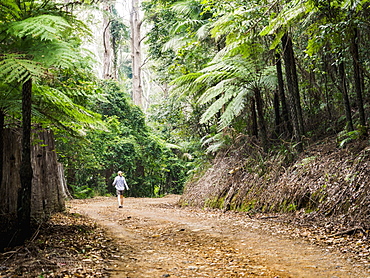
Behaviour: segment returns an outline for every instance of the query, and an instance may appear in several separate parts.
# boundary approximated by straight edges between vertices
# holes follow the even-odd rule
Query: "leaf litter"
[[[113,255],[117,253],[117,245],[112,238],[108,236],[103,228],[97,225],[95,221],[78,214],[65,212],[54,214],[49,221],[41,225],[36,232],[31,240],[27,241],[25,245],[7,249],[4,253],[0,253],[0,277],[61,277],[65,278],[72,277],[109,277],[109,271],[115,259]]]

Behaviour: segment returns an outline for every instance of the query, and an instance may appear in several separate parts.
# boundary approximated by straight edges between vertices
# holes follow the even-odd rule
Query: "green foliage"
[[[31,78],[39,78],[45,75],[45,70],[38,62],[27,59],[26,55],[18,54],[5,54],[0,57],[0,77],[4,83],[21,83],[25,82]]]
[[[298,21],[299,21],[306,11],[305,1],[301,1],[295,0],[296,1],[291,1],[286,5],[284,7],[281,12],[277,14],[277,16],[269,21],[270,23],[260,32],[260,36],[271,35],[275,33],[281,28],[286,28],[289,26],[291,26]]]
[[[81,199],[91,198],[95,196],[94,191],[89,187],[85,185],[83,186],[78,186],[70,185],[72,189],[73,195],[74,198]]]
[[[150,22],[151,28],[147,35],[147,43],[149,46],[149,54],[155,61],[152,69],[159,73],[157,79],[161,82],[168,82],[179,75],[197,71],[212,58],[212,54],[217,50],[209,35],[210,14],[202,12],[202,5],[200,1],[188,0],[186,1],[153,1],[144,3],[144,8],[148,22]]]
[[[361,139],[362,139],[367,136],[367,128],[362,126],[359,126],[357,130],[351,131],[349,132],[343,131],[338,134],[337,139],[338,146],[339,148],[343,148],[351,142]]]
[[[217,133],[217,134],[213,136],[202,138],[202,146],[206,147],[206,153],[208,154],[210,153],[215,154],[222,150],[222,148],[226,145],[225,140],[226,142],[225,137],[223,133]]]
[[[75,184],[79,187],[87,186],[92,189],[95,194],[115,193],[115,188],[111,185],[116,172],[120,170],[124,171],[126,178],[131,190],[126,193],[130,196],[158,196],[167,193],[180,193],[185,181],[186,173],[189,169],[188,162],[181,158],[178,146],[168,144],[162,139],[154,134],[146,124],[143,114],[139,108],[133,105],[131,100],[127,93],[122,90],[116,82],[110,81],[104,81],[99,85],[101,91],[107,96],[107,102],[101,103],[97,102],[94,109],[104,115],[104,120],[107,130],[95,129],[86,131],[86,136],[81,138],[76,137],[72,140],[62,130],[57,136],[57,144],[59,152],[64,155],[60,159],[66,167],[67,178],[68,184]]]
[[[206,67],[197,74],[190,74],[175,80],[171,83],[177,86],[173,89],[177,91],[183,90],[192,95],[202,93],[198,100],[199,104],[210,104],[201,117],[200,122],[202,124],[207,122],[220,113],[222,114],[219,119],[219,130],[229,127],[234,120],[244,111],[245,104],[256,88],[270,88],[274,86],[274,79],[262,74],[267,74],[271,75],[271,71],[260,71],[254,62],[237,55],[236,57],[227,57],[220,60],[214,60],[210,65]],[[203,90],[199,91],[200,87]]]
[[[0,48],[4,54],[0,56],[0,79],[3,90],[3,95],[0,106],[6,111],[12,111],[13,115],[19,117],[21,93],[19,86],[28,80],[33,79],[33,120],[47,126],[57,126],[65,128],[72,132],[80,132],[82,128],[88,125],[103,128],[99,115],[81,106],[87,102],[76,103],[76,97],[69,92],[92,95],[92,91],[87,92],[87,87],[77,89],[75,85],[69,87],[63,74],[67,73],[67,68],[79,73],[78,67],[83,68],[83,58],[80,54],[79,42],[76,38],[81,30],[87,34],[85,25],[67,12],[58,9],[54,2],[15,1],[9,0],[4,3],[7,8],[12,8],[14,12],[1,14],[0,25],[0,38],[2,42]]]
[[[39,15],[41,16],[31,17],[27,18],[21,21],[11,22],[8,27],[7,32],[10,35],[14,35],[19,38],[23,38],[30,37],[43,41],[45,40],[50,41],[58,41],[60,36],[62,36],[66,29],[71,28],[70,24],[63,18],[58,16],[50,15]]]

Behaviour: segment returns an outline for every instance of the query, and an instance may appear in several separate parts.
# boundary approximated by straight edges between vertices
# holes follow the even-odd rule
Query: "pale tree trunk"
[[[106,16],[104,16],[103,25],[104,30],[103,35],[104,54],[103,61],[103,78],[106,79],[115,78],[114,73],[112,73],[112,60],[113,62],[112,56],[111,35],[110,30],[110,26],[111,22],[108,20]],[[104,10],[110,13],[110,6],[106,6],[105,5]]]
[[[73,197],[69,191],[68,186],[67,188],[66,180],[64,174],[64,168],[63,164],[59,163],[57,163],[57,175],[60,182],[58,185],[59,191],[61,193],[59,193],[62,197],[64,199],[73,199]]]
[[[132,96],[134,104],[142,108],[143,106],[143,91],[141,81],[141,62],[142,64],[141,57],[141,29],[142,21],[139,14],[139,0],[132,0],[132,8],[130,14],[131,39],[131,44],[132,66]]]

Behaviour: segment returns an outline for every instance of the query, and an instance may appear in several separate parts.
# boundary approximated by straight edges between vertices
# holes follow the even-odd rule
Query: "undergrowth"
[[[318,215],[326,217],[339,217],[347,219],[348,225],[359,225],[363,227],[370,227],[370,201],[368,197],[370,189],[370,144],[368,140],[353,139],[344,143],[338,142],[336,138],[331,138],[316,143],[307,148],[304,152],[298,155],[285,146],[281,146],[268,154],[264,153],[247,140],[241,142],[233,149],[219,154],[214,160],[211,167],[200,177],[188,183],[180,202],[191,205],[229,210],[245,211],[251,213],[289,213],[299,211],[305,213],[309,218]]]

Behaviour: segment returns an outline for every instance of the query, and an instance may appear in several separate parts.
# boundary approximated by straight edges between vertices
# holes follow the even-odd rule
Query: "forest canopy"
[[[185,1],[146,1],[144,7],[147,17],[153,27],[148,33],[149,52],[152,58],[159,62],[154,67],[157,72],[167,74],[158,74],[158,79],[171,85],[169,95],[178,101],[189,102],[192,108],[189,112],[194,120],[193,125],[210,152],[216,152],[233,137],[241,133],[257,137],[265,151],[289,140],[299,153],[311,139],[338,134],[342,142],[366,135],[369,122],[369,93],[367,84],[369,80],[367,64],[369,27],[368,17],[370,1],[225,1],[221,3],[189,0]]]
[[[169,144],[152,129],[148,126],[143,110],[133,104],[128,86],[130,72],[124,63],[120,69],[122,76],[114,80],[99,77],[96,69],[99,57],[86,48],[88,42],[94,39],[91,21],[85,21],[80,16],[82,10],[94,14],[94,9],[104,10],[100,3],[86,1],[78,2],[40,1],[36,0],[22,1],[5,0],[1,2],[0,23],[1,54],[0,59],[0,119],[1,131],[5,128],[26,128],[29,139],[32,129],[41,128],[50,129],[54,132],[59,159],[64,165],[67,184],[73,196],[81,198],[102,194],[113,193],[112,180],[119,169],[124,171],[131,186],[130,196],[158,196],[165,193],[181,193],[186,173],[192,166],[181,158],[180,147]],[[112,44],[116,53],[128,45],[118,40],[128,40],[127,28],[119,21],[123,19],[112,12],[108,38],[117,40]],[[23,172],[28,173],[23,180],[31,180],[32,170]]]

